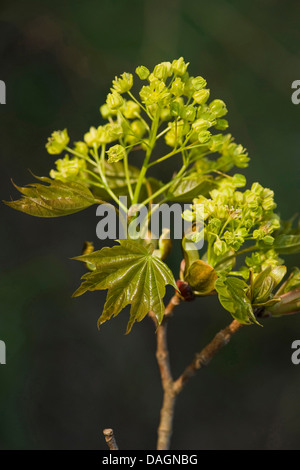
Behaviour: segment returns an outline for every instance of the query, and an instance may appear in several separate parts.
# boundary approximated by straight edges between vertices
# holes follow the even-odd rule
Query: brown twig
[[[168,346],[167,345],[167,325],[169,317],[172,315],[174,309],[180,302],[180,296],[176,293],[172,298],[165,310],[165,315],[161,325],[158,326],[156,317],[150,312],[150,315],[154,322],[156,327],[157,348],[156,352],[156,356],[160,372],[161,380],[164,393],[162,406],[160,414],[160,421],[158,429],[158,435],[157,450],[167,450],[169,449],[173,426],[173,420],[176,398],[182,390],[184,386],[188,381],[199,369],[208,364],[221,348],[227,345],[231,338],[242,326],[239,322],[235,320],[227,327],[219,332],[207,346],[200,352],[196,354],[192,362],[186,368],[176,381],[173,380],[170,366]]]
[[[119,450],[118,446],[115,439],[113,429],[108,428],[103,430],[103,433],[105,437],[105,440],[109,448],[109,450]]]
[[[184,371],[173,384],[173,387],[176,395],[178,395],[182,390],[184,386],[190,378],[194,376],[197,371],[203,367],[208,365],[213,358],[218,352],[221,349],[228,344],[231,338],[243,325],[236,320],[234,320],[224,329],[217,333],[213,339],[207,346],[202,349],[202,351],[196,354],[192,362],[188,365]]]

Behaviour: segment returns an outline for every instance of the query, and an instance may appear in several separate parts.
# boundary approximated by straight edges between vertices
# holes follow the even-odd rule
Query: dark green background
[[[100,123],[99,105],[103,103],[113,77],[124,71],[133,72],[137,65],[153,66],[158,62],[184,56],[191,64],[192,74],[206,77],[214,98],[222,98],[228,104],[231,133],[249,150],[252,165],[245,171],[249,183],[258,180],[275,191],[279,212],[287,219],[299,209],[299,119],[300,107],[291,103],[291,82],[300,78],[300,1],[264,0],[216,0],[212,2],[182,0],[32,1],[24,2],[2,1],[0,16],[0,78],[7,84],[7,104],[0,107],[1,200],[18,196],[9,179],[23,185],[32,181],[28,168],[38,175],[47,175],[54,159],[45,152],[45,141],[53,130],[68,127],[72,141],[78,140],[90,126]],[[152,323],[148,319],[136,325],[129,336],[124,335],[128,311],[97,330],[96,323],[105,299],[105,293],[88,294],[78,299],[70,299],[85,269],[69,258],[80,254],[84,240],[97,241],[95,208],[63,219],[41,220],[15,212],[1,205],[0,339],[7,343],[7,366],[0,366],[0,449],[106,449],[101,433],[104,427],[113,427],[121,449],[154,449],[161,397],[160,381],[154,355],[155,341]],[[244,328],[218,357],[190,383],[178,400],[172,449],[300,449],[300,368],[291,363],[291,342],[300,338],[300,316],[265,321],[263,328],[255,326]],[[170,345],[174,375],[178,375],[197,350],[231,320],[229,314],[220,308],[216,299],[181,305],[170,324]],[[164,165],[159,176],[167,181],[175,168]],[[169,264],[177,270],[180,259],[180,250],[175,250]],[[300,263],[300,256],[288,258],[289,267]]]

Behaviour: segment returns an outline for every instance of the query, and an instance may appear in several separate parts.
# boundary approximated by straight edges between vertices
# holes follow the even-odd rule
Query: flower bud
[[[206,130],[210,128],[212,124],[210,121],[202,119],[199,119],[192,124],[192,128],[197,132],[200,132]]]
[[[257,209],[259,204],[258,197],[255,193],[249,192],[246,196],[246,203],[249,208],[253,210],[253,209]]]
[[[220,240],[218,240],[213,244],[214,253],[218,256],[224,255],[228,250],[228,248],[225,242]]]
[[[100,107],[100,112],[103,118],[103,119],[107,119],[113,115],[111,114],[113,114],[111,109],[110,109],[106,103],[104,104]]]
[[[179,97],[183,95],[185,87],[185,85],[181,78],[177,77],[172,84],[171,88],[171,92],[174,96]]]
[[[236,188],[240,187],[244,187],[246,184],[246,179],[244,175],[238,174],[234,174],[232,178],[232,182],[233,184]]]
[[[142,138],[145,133],[146,129],[144,123],[139,120],[136,120],[132,122],[131,127],[132,130],[136,137],[137,136],[138,138]]]
[[[53,170],[50,171],[50,176],[51,178],[65,182],[65,181],[74,179],[80,172],[86,170],[86,164],[84,160],[76,157],[69,159],[68,155],[63,158],[65,159],[60,159],[55,162],[57,171]]]
[[[149,77],[150,73],[150,72],[147,67],[143,66],[138,66],[135,71],[138,76],[141,80],[145,80]]]
[[[88,147],[86,143],[81,141],[79,141],[74,143],[74,151],[83,155],[87,155],[88,153]]]
[[[183,107],[183,105],[178,101],[172,101],[170,104],[170,114],[173,116],[179,116],[181,115],[181,111]]]
[[[189,106],[185,106],[182,110],[181,115],[182,118],[188,121],[194,121],[194,120],[196,116],[196,108],[192,105],[187,105]]]
[[[115,80],[113,80],[113,89],[120,94],[128,92],[132,87],[133,85],[133,75],[129,73],[124,72],[121,76],[122,77],[115,77]]]
[[[46,145],[46,148],[49,154],[55,155],[56,154],[60,154],[65,148],[68,144],[70,140],[66,129],[62,130],[64,131],[54,131],[48,141]]]
[[[268,188],[263,188],[262,195],[263,198],[273,198],[274,196],[274,191]]]
[[[234,194],[234,198],[235,200],[238,204],[242,204],[244,200],[244,194],[240,191],[236,191]]]
[[[207,84],[206,80],[203,77],[199,76],[198,77],[192,78],[192,85],[195,90],[198,91],[204,88]]]
[[[198,91],[197,91],[193,94],[193,98],[196,102],[197,103],[202,105],[202,104],[206,103],[210,95],[210,90],[208,89],[202,89]]]
[[[140,111],[140,107],[138,104],[131,100],[129,100],[125,102],[123,106],[122,111],[124,115],[127,119],[133,119],[137,117],[139,115]]]
[[[258,239],[259,240],[263,239],[264,235],[265,237],[265,233],[264,231],[260,229],[257,229],[253,231],[253,235],[252,233],[254,239]]]
[[[262,203],[262,207],[265,211],[269,211],[275,209],[277,206],[278,205],[274,202],[273,197],[269,197],[264,199],[263,199]]]
[[[222,131],[227,129],[229,125],[227,120],[223,119],[217,119],[217,121],[215,127],[217,130],[221,130]]]
[[[160,114],[160,118],[162,121],[166,121],[171,119],[170,107],[169,109],[169,107],[165,107],[161,109]]]
[[[118,144],[111,147],[110,148],[106,153],[108,154],[108,163],[110,163],[117,162],[121,160],[126,156],[126,152],[125,148],[121,145]]]
[[[198,134],[198,140],[200,144],[204,144],[208,142],[209,141],[211,137],[211,133],[208,131],[203,131]]]
[[[120,108],[124,103],[124,101],[122,97],[118,92],[114,91],[111,92],[113,93],[109,93],[107,97],[107,101],[106,101],[109,108],[112,110]]]
[[[89,147],[93,147],[96,143],[97,146],[99,146],[99,135],[98,130],[94,127],[90,127],[90,130],[84,136],[84,140]]]
[[[252,184],[251,188],[251,192],[252,192],[259,195],[262,193],[263,189],[263,187],[258,183],[256,182]]]
[[[101,144],[104,143],[109,143],[121,138],[123,136],[124,132],[122,126],[116,122],[111,122],[113,123],[109,123],[104,126],[100,126],[98,127],[99,137],[99,141]]]
[[[180,76],[184,75],[186,71],[189,64],[190,63],[185,63],[183,57],[181,57],[177,60],[174,60],[172,63],[172,69],[175,75],[179,75]]]
[[[169,77],[172,75],[172,64],[169,62],[163,62],[155,66],[153,73],[154,76],[159,79],[164,81]]]
[[[215,117],[219,117],[219,118],[227,114],[226,104],[221,100],[217,99],[215,100],[214,100],[210,103],[209,107],[211,111],[215,116]]]
[[[274,242],[274,237],[271,236],[271,235],[267,235],[262,239],[264,243],[268,245],[272,245]]]

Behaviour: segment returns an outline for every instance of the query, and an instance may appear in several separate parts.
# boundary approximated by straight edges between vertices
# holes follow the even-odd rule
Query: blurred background
[[[300,164],[299,107],[291,103],[291,83],[300,78],[300,2],[273,0],[216,0],[212,2],[189,0],[111,0],[61,1],[53,0],[17,2],[2,0],[0,16],[0,79],[6,82],[8,104],[0,106],[1,199],[17,198],[10,180],[22,185],[33,181],[28,169],[41,176],[48,174],[54,159],[45,152],[45,142],[52,131],[67,127],[72,141],[80,140],[90,125],[100,125],[99,105],[104,102],[113,77],[125,71],[133,72],[138,64],[152,67],[157,63],[182,56],[191,63],[190,73],[206,77],[213,98],[223,98],[229,109],[230,132],[248,149],[251,161],[245,172],[249,184],[259,179],[262,185],[274,189],[279,213],[287,219],[299,210],[299,174]],[[91,293],[77,299],[70,298],[85,270],[81,264],[69,259],[81,253],[84,240],[93,241],[99,249],[104,243],[97,241],[95,207],[67,218],[45,220],[27,216],[1,205],[1,224],[0,337],[7,345],[7,366],[0,366],[0,449],[107,449],[101,433],[104,427],[113,427],[121,449],[154,449],[162,395],[159,374],[155,359],[155,340],[152,322],[148,319],[135,325],[130,335],[124,336],[128,315],[128,309],[98,330],[96,324],[105,300],[105,293]],[[291,363],[291,343],[300,337],[300,320],[299,316],[265,321],[263,328],[255,326],[244,328],[210,365],[193,379],[178,399],[171,449],[300,449],[300,368]],[[176,377],[218,330],[230,323],[230,315],[219,306],[215,298],[181,305],[170,323],[169,340],[173,373]],[[170,256],[169,265],[177,271],[181,256],[179,248]],[[169,163],[160,170],[160,178],[167,181],[177,162],[172,168]],[[300,256],[289,256],[288,266],[300,265]]]

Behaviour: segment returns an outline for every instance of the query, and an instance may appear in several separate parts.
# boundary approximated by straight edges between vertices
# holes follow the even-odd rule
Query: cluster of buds
[[[200,196],[194,200],[193,210],[184,212],[184,217],[188,220],[196,220],[197,216],[197,207],[200,203],[204,208],[205,232],[206,240],[211,246],[209,263],[213,266],[219,265],[220,257],[229,253],[232,249],[235,251],[239,250],[246,241],[253,239],[261,243],[261,248],[265,250],[273,245],[275,239],[272,235],[280,226],[280,220],[278,215],[273,212],[276,207],[273,191],[263,187],[257,183],[254,183],[251,188],[243,192],[238,189],[246,185],[246,179],[241,175],[237,174],[232,177],[221,178],[217,181],[218,187],[210,191],[210,197]]]
[[[105,103],[100,106],[101,117],[108,121],[101,125],[91,127],[84,135],[82,141],[75,143],[73,148],[68,148],[69,138],[66,130],[53,132],[46,147],[49,154],[59,154],[66,151],[88,162],[96,158],[98,148],[104,148],[108,163],[112,164],[128,156],[135,147],[149,150],[152,121],[157,120],[157,127],[166,126],[158,135],[163,136],[167,145],[175,150],[179,148],[187,154],[189,160],[193,162],[196,172],[228,171],[234,166],[242,168],[248,165],[249,158],[244,148],[234,142],[230,134],[222,133],[228,128],[228,122],[224,117],[227,113],[225,102],[217,98],[209,101],[210,93],[206,80],[201,76],[191,76],[188,71],[189,64],[181,57],[171,62],[161,62],[151,70],[142,65],[136,68],[135,73],[143,82],[139,91],[139,101],[132,93],[134,82],[133,74],[125,72],[114,79]],[[50,177],[57,177],[57,173],[53,170]],[[212,158],[208,158],[212,154],[220,154]],[[90,172],[95,168],[88,166]]]
[[[68,155],[61,159],[55,160],[56,170],[52,169],[50,172],[50,177],[57,180],[64,181],[62,182],[71,181],[84,180],[85,178],[86,162],[82,159],[75,157],[70,159]]]
[[[70,140],[66,129],[62,130],[64,131],[54,131],[51,136],[48,140],[46,146],[48,153],[52,155],[61,154],[68,144]]]

